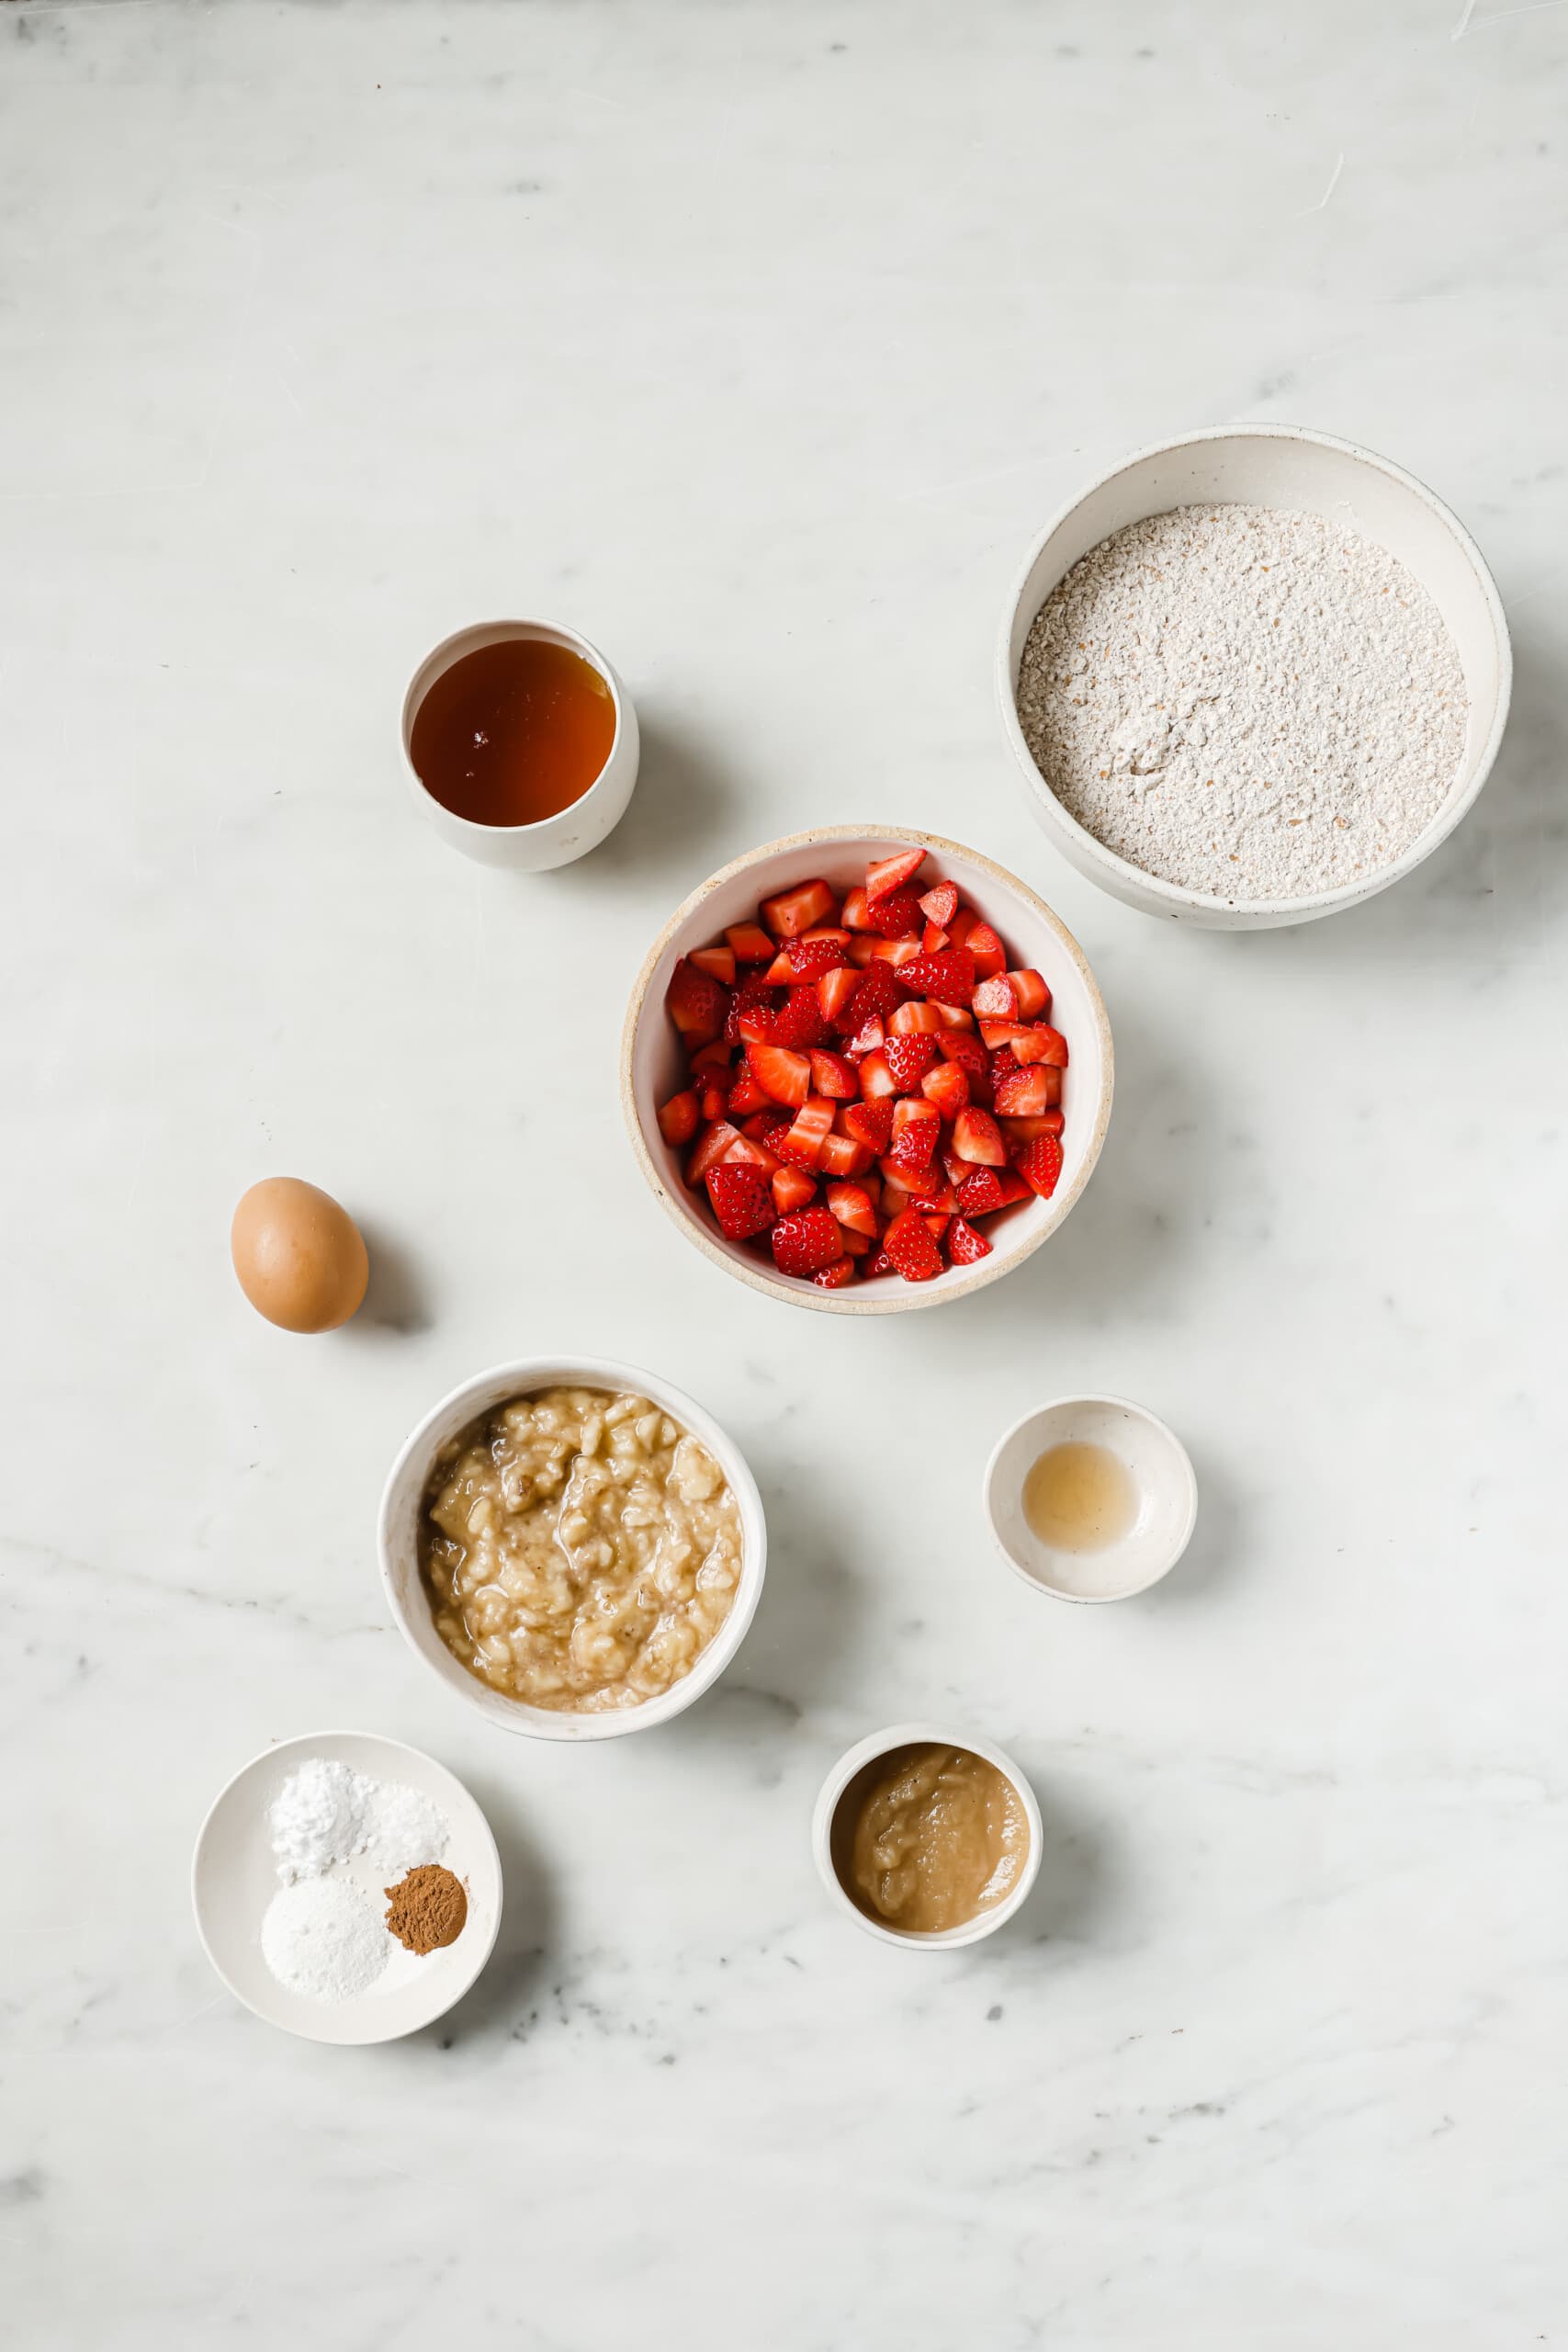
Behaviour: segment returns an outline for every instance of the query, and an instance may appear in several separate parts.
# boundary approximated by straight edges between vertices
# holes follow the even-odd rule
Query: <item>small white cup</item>
[[[417,669],[403,699],[401,730],[405,771],[419,808],[443,838],[471,859],[491,865],[531,872],[551,870],[573,861],[602,843],[624,814],[636,782],[639,759],[639,732],[635,710],[626,688],[607,660],[590,641],[570,629],[527,620],[502,620],[469,626],[443,640]],[[511,640],[538,640],[570,649],[598,673],[610,689],[616,723],[608,756],[596,780],[578,799],[555,815],[523,826],[491,826],[463,818],[444,806],[426,787],[414,766],[412,752],[414,720],[433,684],[467,655],[491,645]]]
[[[839,1909],[876,1939],[906,1949],[951,1950],[977,1942],[997,1930],[1022,1907],[1040,1871],[1043,1828],[1039,1805],[1029,1781],[1007,1753],[987,1740],[942,1725],[918,1722],[890,1727],[861,1740],[841,1758],[821,1787],[812,1820],[812,1845],[820,1877]],[[831,1847],[833,1822],[840,1803],[854,1776],[877,1758],[909,1745],[945,1745],[968,1751],[994,1766],[1016,1789],[1028,1823],[1029,1849],[1017,1884],[1002,1902],[983,1911],[961,1926],[942,1931],[919,1933],[901,1930],[871,1917],[853,1902],[834,1867]]]
[[[1197,1513],[1197,1484],[1187,1451],[1166,1423],[1139,1405],[1115,1396],[1061,1397],[1027,1413],[998,1441],[986,1469],[983,1489],[984,1511],[1003,1558],[1032,1590],[1074,1602],[1097,1603],[1133,1597],[1159,1581],[1179,1560],[1190,1541]],[[1138,1494],[1138,1507],[1133,1524],[1122,1537],[1098,1550],[1074,1552],[1044,1544],[1030,1527],[1023,1508],[1025,1482],[1034,1463],[1048,1448],[1072,1442],[1100,1446],[1123,1464]]]

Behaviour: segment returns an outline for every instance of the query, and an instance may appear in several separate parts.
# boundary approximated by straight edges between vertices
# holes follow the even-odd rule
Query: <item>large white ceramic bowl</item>
[[[566,1743],[601,1740],[654,1728],[690,1707],[723,1673],[747,1633],[760,1598],[766,1567],[766,1526],[757,1485],[739,1447],[696,1401],[667,1381],[637,1367],[604,1360],[534,1357],[495,1366],[452,1389],[419,1423],[393,1463],[381,1500],[378,1532],[380,1571],[392,1614],[410,1646],[447,1688],[496,1727],[513,1734]],[[686,1676],[660,1696],[635,1706],[596,1713],[574,1713],[533,1706],[501,1693],[467,1671],[436,1631],[420,1572],[417,1538],[422,1498],[439,1448],[466,1425],[517,1396],[558,1385],[577,1385],[646,1396],[702,1442],[720,1466],[738,1503],[742,1531],[741,1577],[729,1615]]]
[[[682,902],[651,947],[632,991],[623,1035],[621,1086],[624,1113],[639,1164],[655,1194],[686,1238],[716,1263],[764,1295],[823,1312],[866,1316],[914,1309],[961,1297],[1010,1272],[1060,1227],[1089,1181],[1103,1143],[1112,1100],[1113,1059],[1110,1024],[1097,983],[1080,946],[1055,913],[1026,885],[978,852],[918,830],[845,827],[791,836],[752,851],[715,874]],[[679,1038],[664,1006],[674,963],[691,949],[721,940],[725,927],[754,917],[760,900],[819,875],[838,894],[863,881],[867,862],[917,843],[929,854],[928,875],[953,880],[969,904],[999,933],[1018,968],[1038,968],[1053,990],[1052,1022],[1067,1038],[1071,1058],[1064,1089],[1063,1170],[1053,1198],[1022,1201],[985,1219],[992,1253],[972,1267],[949,1269],[925,1283],[887,1276],[829,1292],[802,1279],[785,1277],[721,1232],[710,1215],[705,1193],[694,1193],[683,1181],[681,1154],[663,1142],[657,1122],[657,1109],[686,1082]]]
[[[1474,802],[1493,765],[1503,735],[1511,689],[1511,650],[1501,598],[1480,550],[1453,514],[1416,478],[1380,456],[1333,437],[1286,425],[1248,424],[1212,428],[1140,451],[1100,478],[1052,517],[1032,548],[1004,616],[997,659],[997,684],[1003,724],[1032,812],[1055,845],[1079,871],[1128,904],[1153,914],[1216,928],[1259,928],[1293,924],[1332,913],[1378,893],[1408,874],[1446,839]],[[1189,890],[1147,873],[1100,844],[1058,801],[1034,761],[1019,721],[1015,695],[1023,646],[1040,607],[1075,563],[1105,537],[1134,522],[1188,503],[1238,503],[1313,514],[1376,542],[1403,563],[1431,596],[1454,641],[1471,700],[1464,747],[1450,792],[1436,818],[1400,858],[1340,888],[1294,899],[1229,899]]]

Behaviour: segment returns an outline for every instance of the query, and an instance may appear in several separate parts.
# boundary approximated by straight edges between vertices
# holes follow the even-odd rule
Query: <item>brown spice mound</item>
[[[424,1865],[412,1869],[398,1885],[383,1890],[390,1901],[385,1922],[389,1931],[411,1951],[422,1955],[454,1943],[467,1921],[468,1901],[463,1884],[451,1871],[438,1865]]]

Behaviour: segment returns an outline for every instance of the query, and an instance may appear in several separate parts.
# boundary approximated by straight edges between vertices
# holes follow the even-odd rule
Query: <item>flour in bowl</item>
[[[1371,541],[1312,514],[1228,503],[1186,506],[1129,525],[1090,549],[1058,583],[1032,625],[1021,661],[1016,702],[1023,735],[1047,785],[1061,805],[1104,846],[1152,876],[1229,901],[1302,897],[1349,885],[1398,858],[1433,821],[1453,784],[1464,742],[1468,699],[1457,650],[1432,601],[1401,563]]]

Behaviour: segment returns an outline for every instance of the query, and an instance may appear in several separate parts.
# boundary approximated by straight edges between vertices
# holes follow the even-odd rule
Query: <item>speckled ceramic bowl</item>
[[[624,1113],[639,1165],[656,1196],[687,1239],[715,1263],[763,1295],[818,1311],[856,1317],[908,1311],[964,1296],[1013,1270],[1059,1227],[1089,1182],[1109,1126],[1114,1066],[1110,1025],[1099,988],[1080,946],[1055,912],[1026,885],[981,854],[942,838],[910,830],[846,827],[795,835],[750,852],[711,876],[682,902],[653,944],[634,986],[623,1034],[621,1088]],[[996,928],[1021,967],[1039,969],[1054,992],[1053,1021],[1067,1037],[1072,1059],[1064,1095],[1063,1170],[1055,1195],[1016,1204],[985,1220],[993,1252],[972,1267],[949,1269],[927,1283],[910,1283],[892,1275],[831,1291],[784,1275],[717,1228],[705,1197],[685,1185],[681,1154],[663,1142],[657,1122],[657,1109],[686,1082],[680,1040],[664,1006],[673,965],[687,951],[721,938],[725,927],[754,917],[759,900],[819,875],[839,893],[863,881],[867,862],[917,844],[928,852],[933,874],[954,881],[967,902]]]
[[[1111,894],[1145,912],[1210,927],[1243,929],[1290,925],[1333,913],[1382,891],[1409,874],[1447,838],[1473,804],[1493,767],[1508,714],[1512,667],[1509,638],[1500,595],[1481,551],[1451,511],[1411,474],[1371,452],[1331,436],[1285,425],[1248,424],[1212,428],[1148,448],[1117,464],[1052,517],[1031,550],[1003,619],[995,673],[1002,722],[1030,808],[1049,838],[1076,868]],[[1016,691],[1024,642],[1042,606],[1073,565],[1101,540],[1129,525],[1187,503],[1239,503],[1317,514],[1382,547],[1403,563],[1432,598],[1456,646],[1471,702],[1464,746],[1448,796],[1434,820],[1401,856],[1339,888],[1295,899],[1228,899],[1189,889],[1146,872],[1103,845],[1062,806],[1035,762],[1018,718]]]

